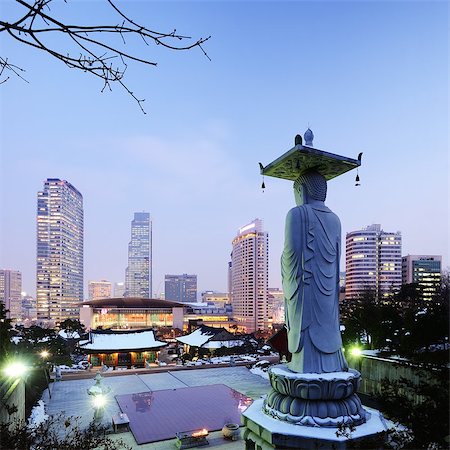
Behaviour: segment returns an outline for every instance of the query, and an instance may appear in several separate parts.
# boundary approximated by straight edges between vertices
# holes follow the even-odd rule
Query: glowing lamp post
[[[6,365],[1,368],[1,391],[0,399],[2,404],[1,409],[2,409],[1,413],[2,419],[6,419],[10,423],[25,421],[25,408],[19,405],[25,405],[25,379],[31,368],[23,362],[10,360]],[[12,408],[11,410],[7,408]],[[2,448],[4,447],[0,444]]]
[[[23,363],[19,361],[15,361],[17,362],[12,362],[8,364],[8,365],[4,367],[3,372],[6,377],[13,378],[20,378],[24,376],[28,370],[28,367]]]
[[[358,369],[361,373],[362,365],[362,350],[361,348],[357,346],[354,346],[350,348],[350,354],[354,361],[357,362],[358,368]]]
[[[50,354],[47,350],[44,350],[40,352],[40,355],[43,360],[45,360],[49,358]]]
[[[105,407],[107,403],[107,394],[110,392],[111,388],[103,385],[103,378],[99,372],[96,373],[94,385],[87,389],[87,393],[92,397],[92,403],[94,410],[94,421],[101,421],[104,413]]]

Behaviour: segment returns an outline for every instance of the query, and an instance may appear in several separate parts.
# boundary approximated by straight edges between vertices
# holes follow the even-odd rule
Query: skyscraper
[[[6,309],[9,310],[7,317],[18,321],[22,316],[21,311],[21,306],[22,276],[20,271],[5,269],[0,269],[0,301],[4,304]]]
[[[197,303],[197,275],[180,274],[182,275],[165,275],[165,299],[173,301],[182,302]]]
[[[50,178],[45,181],[43,190],[37,193],[37,311],[38,319],[49,319],[58,323],[68,318],[75,319],[79,317],[79,309],[78,305],[83,299],[83,237],[84,233],[83,204],[83,198],[80,192],[71,184],[64,180]]]
[[[131,223],[131,240],[128,246],[128,265],[125,276],[125,297],[131,297],[150,298],[152,295],[152,228],[150,218],[150,214],[146,212],[136,212]]]
[[[125,283],[123,282],[116,282],[114,283],[113,292],[113,297],[115,298],[119,298],[124,297],[125,291]]]
[[[232,242],[231,267],[231,301],[233,309],[233,317],[246,332],[253,332],[259,330],[266,330],[271,327],[272,321],[268,295],[268,233],[263,230],[262,220],[256,219],[252,222],[240,228],[237,235]]]
[[[106,280],[99,281],[89,281],[88,288],[89,300],[94,300],[98,299],[111,298],[112,294],[112,283]]]
[[[373,291],[378,299],[386,296],[400,288],[402,280],[401,232],[386,232],[381,229],[381,225],[375,224],[360,230],[350,232],[346,234],[346,265],[345,298],[355,297],[366,291]]]
[[[441,267],[442,257],[438,255],[408,255],[402,257],[402,284],[409,284],[414,283],[418,285],[423,299],[428,300],[432,299],[436,293],[441,281]]]

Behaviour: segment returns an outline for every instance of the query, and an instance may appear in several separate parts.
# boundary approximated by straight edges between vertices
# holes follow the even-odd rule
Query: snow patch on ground
[[[265,379],[269,380],[269,376],[268,372],[261,369],[262,368],[255,367],[253,368],[251,368],[250,371],[251,372],[256,375],[260,376]]]
[[[32,409],[30,416],[28,420],[28,427],[31,429],[37,428],[40,424],[46,421],[49,417],[45,412],[45,405],[43,401],[44,400],[39,400],[37,404]]]

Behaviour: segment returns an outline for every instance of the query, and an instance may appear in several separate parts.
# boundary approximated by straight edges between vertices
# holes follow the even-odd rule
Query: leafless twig
[[[188,50],[198,47],[208,59],[210,59],[202,45],[211,37],[201,38],[191,42],[189,36],[178,34],[175,29],[168,33],[157,32],[139,24],[130,18],[110,0],[106,0],[111,7],[121,18],[121,23],[114,25],[98,25],[88,26],[64,23],[52,16],[50,6],[52,0],[35,0],[31,2],[23,0],[15,0],[19,7],[23,7],[24,11],[16,21],[8,22],[0,20],[0,30],[22,44],[38,49],[61,61],[70,68],[77,69],[100,78],[103,82],[102,92],[106,89],[111,90],[113,82],[119,84],[138,104],[141,110],[145,114],[142,104],[144,100],[136,96],[124,82],[124,76],[128,66],[127,62],[135,62],[147,65],[156,66],[156,62],[121,49],[109,43],[107,37],[112,34],[121,36],[122,44],[126,44],[126,35],[139,36],[148,47],[150,41],[171,50]],[[78,55],[63,52],[53,46],[46,43],[42,38],[59,33],[64,36],[74,45]],[[20,73],[23,69],[10,63],[7,58],[0,57],[0,84],[4,83],[10,78],[6,74],[10,72],[26,81]]]

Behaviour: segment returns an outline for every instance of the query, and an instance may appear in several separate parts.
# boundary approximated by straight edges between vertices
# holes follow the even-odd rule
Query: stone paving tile
[[[245,367],[228,368],[220,368],[204,369],[196,371],[178,371],[172,375],[180,380],[190,386],[196,386],[216,384],[224,384],[254,399],[260,398],[263,395],[267,394],[270,389],[270,385],[269,381],[259,376],[252,373]]]
[[[103,424],[110,425],[112,415],[121,411],[114,397],[116,395],[144,392],[151,390],[158,390],[178,388],[189,386],[198,386],[216,384],[224,384],[254,399],[261,397],[269,391],[270,385],[268,381],[251,373],[246,367],[226,367],[196,370],[183,370],[171,372],[137,375],[126,375],[114,377],[105,377],[103,383],[111,388],[109,399],[103,418]],[[87,426],[93,417],[93,410],[91,400],[87,393],[87,389],[93,385],[95,372],[90,379],[64,380],[50,385],[51,391],[51,400],[48,394],[48,388],[43,395],[43,399],[46,405],[46,410],[49,415],[53,415],[63,412],[65,416],[75,416],[80,417],[80,426]],[[143,445],[137,445],[131,432],[111,436],[123,439],[130,446],[134,449],[143,450],[165,450],[175,449],[175,440],[171,440]],[[219,431],[210,433],[209,447],[231,450],[244,449],[244,441],[225,441]]]
[[[80,426],[87,426],[93,418],[92,400],[86,390],[94,384],[94,379],[95,373],[91,379],[71,380],[56,382],[51,384],[51,400],[48,396],[48,390],[45,391],[43,399],[46,404],[46,412],[50,415],[55,415],[62,412],[66,416],[73,416],[80,417]],[[103,384],[110,387],[111,391],[108,395],[109,400],[105,409],[104,418],[104,423],[109,424],[112,415],[121,411],[115,399],[115,395],[149,391],[147,385],[136,375],[127,375],[122,377],[106,378],[103,380]]]
[[[139,375],[139,378],[148,386],[149,390],[155,391],[158,390],[173,389],[186,387],[186,384],[185,384],[174,376],[173,376],[171,372],[165,372],[163,373],[147,374]]]

